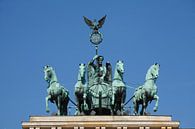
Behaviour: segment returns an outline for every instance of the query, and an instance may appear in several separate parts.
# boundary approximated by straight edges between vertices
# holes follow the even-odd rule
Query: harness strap
[[[50,84],[50,85],[56,82],[58,81],[52,81]]]
[[[117,78],[112,79],[115,80],[123,81],[124,80]]]

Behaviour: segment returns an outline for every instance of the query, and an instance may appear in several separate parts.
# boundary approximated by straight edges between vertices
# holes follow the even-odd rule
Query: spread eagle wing
[[[101,28],[105,21],[106,17],[106,14],[105,16],[101,18],[98,22],[98,26],[97,24],[99,30],[100,27]]]
[[[84,15],[83,17],[85,22],[89,27],[93,29],[94,27],[94,23],[86,17]]]

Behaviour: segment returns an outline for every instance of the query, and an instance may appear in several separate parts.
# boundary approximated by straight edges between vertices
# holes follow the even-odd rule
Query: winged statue
[[[106,18],[106,15],[99,20],[98,19],[98,23],[95,18],[94,21],[89,20],[87,17],[83,16],[84,18],[85,23],[93,30],[95,31],[99,31],[97,30],[100,29],[104,23]]]

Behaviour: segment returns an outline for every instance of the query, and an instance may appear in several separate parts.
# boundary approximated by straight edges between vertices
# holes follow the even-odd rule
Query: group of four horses
[[[144,84],[135,89],[135,91],[133,95],[129,100],[129,102],[132,98],[133,104],[133,109],[134,115],[147,115],[146,109],[148,105],[148,103],[152,101],[152,100],[156,100],[156,102],[153,110],[157,112],[159,98],[157,95],[157,90],[156,81],[159,75],[160,64],[156,63],[149,68],[146,74],[145,80]],[[67,115],[67,108],[69,100],[71,100],[69,97],[69,93],[64,87],[60,85],[57,79],[57,77],[53,68],[52,67],[47,65],[44,68],[45,77],[44,78],[48,83],[48,90],[47,88],[48,95],[46,98],[46,111],[49,112],[48,104],[48,100],[49,101],[56,104],[58,110],[57,115]],[[111,85],[112,93],[110,100],[113,115],[124,115],[124,110],[126,94],[126,84],[123,79],[124,69],[124,65],[123,61],[119,60],[116,64],[113,78],[110,85]],[[87,82],[85,77],[86,73],[86,65],[84,64],[79,64],[79,68],[78,77],[77,81],[75,85],[75,91],[76,101],[77,111],[76,115],[84,115],[86,114],[86,110],[90,111],[90,103],[89,98],[86,92],[88,88],[88,84],[89,80]],[[142,105],[142,108],[140,112],[139,111],[139,105]]]

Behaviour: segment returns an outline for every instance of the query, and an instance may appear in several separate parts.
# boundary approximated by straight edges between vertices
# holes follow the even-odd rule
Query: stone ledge
[[[36,121],[83,121],[81,122],[90,121],[172,121],[172,120],[171,116],[31,116],[30,119],[31,122]]]
[[[22,125],[24,127],[32,127],[30,126],[37,127],[53,127],[51,126],[59,127],[57,126],[64,127],[103,127],[101,126],[108,127],[118,127],[122,126],[131,127],[171,127],[175,128],[179,127],[179,122],[121,122],[123,121],[119,122],[99,122],[93,121],[95,122],[33,122],[27,123],[29,122],[23,122]]]
[[[41,129],[55,127],[59,127],[63,129],[72,129],[75,127],[92,128],[98,127],[109,128],[107,129],[114,128],[124,127],[127,129],[132,128],[139,128],[143,127],[143,129],[151,129],[149,128],[158,129],[179,129],[180,122],[176,121],[172,121],[172,120],[171,116],[30,116],[30,121],[26,122],[22,122],[22,128],[25,129],[33,129],[37,128]]]

